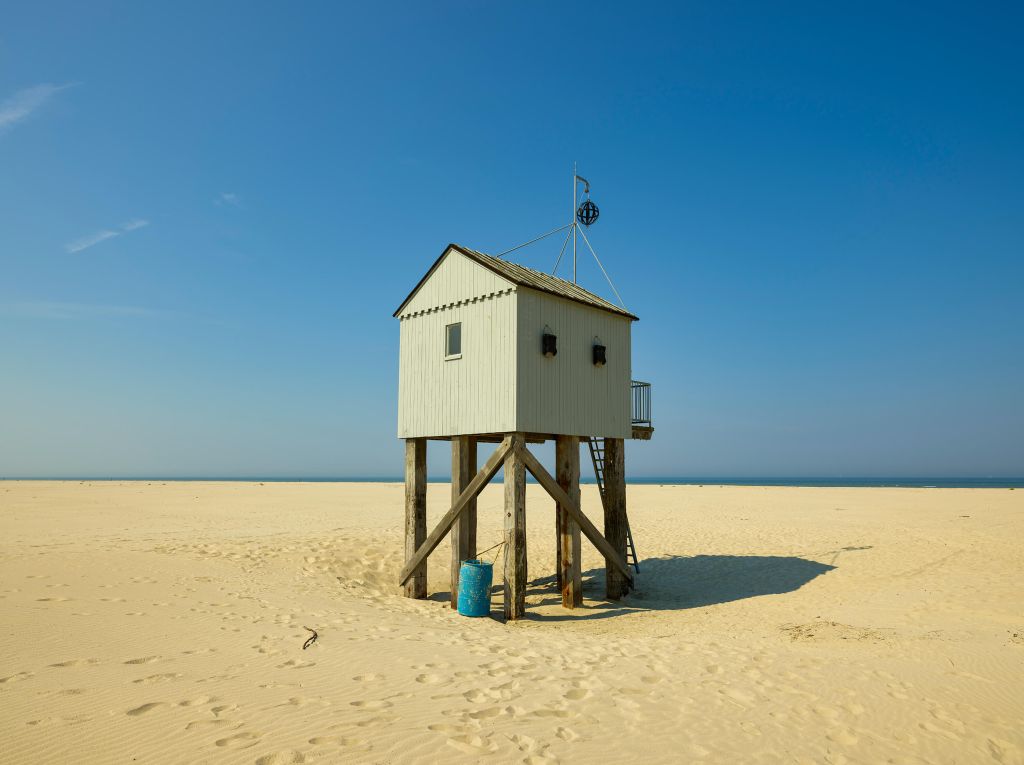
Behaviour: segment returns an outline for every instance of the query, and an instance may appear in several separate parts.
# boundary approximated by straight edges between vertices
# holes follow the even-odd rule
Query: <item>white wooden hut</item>
[[[506,618],[517,618],[523,614],[526,578],[525,519],[525,470],[529,470],[557,501],[558,579],[567,608],[581,604],[580,530],[606,555],[609,598],[622,597],[632,580],[627,553],[636,561],[625,513],[624,439],[651,438],[650,385],[631,381],[631,325],[638,317],[575,284],[453,243],[448,246],[394,313],[400,321],[398,436],[406,441],[406,565],[401,578],[409,597],[426,597],[426,558],[450,529],[452,536],[452,603],[455,607],[460,562],[476,556],[476,495],[501,467],[506,467]],[[425,519],[426,445],[428,439],[452,441],[452,508],[428,538]],[[579,507],[579,453],[581,440],[588,444],[603,499],[605,522],[604,535],[598,532]],[[525,445],[555,439],[557,480],[547,473]],[[476,463],[476,444],[498,441],[499,447],[478,473]]]

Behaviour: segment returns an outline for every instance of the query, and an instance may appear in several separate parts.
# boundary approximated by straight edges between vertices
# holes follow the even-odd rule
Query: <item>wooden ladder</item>
[[[596,480],[603,507],[606,503],[606,498],[604,476],[604,468],[605,460],[603,439],[595,437],[587,437],[587,442],[593,464]],[[626,561],[628,565],[632,565],[637,573],[640,572],[638,560],[627,515],[626,519],[627,551]]]

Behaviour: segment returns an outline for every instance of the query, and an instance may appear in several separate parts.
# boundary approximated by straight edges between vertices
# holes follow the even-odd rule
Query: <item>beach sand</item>
[[[629,486],[630,517],[642,566],[638,592],[619,604],[603,601],[603,561],[584,541],[585,608],[563,611],[550,582],[554,564],[553,504],[536,485],[528,487],[529,618],[517,624],[461,617],[447,606],[449,548],[445,542],[430,559],[430,601],[404,600],[395,581],[402,562],[403,488],[398,484],[101,482],[0,482],[0,761],[7,763],[604,762],[1024,763],[1024,490]],[[500,541],[502,486],[490,485],[480,499],[480,548]],[[430,527],[446,509],[448,485],[429,485]],[[600,526],[600,507],[594,486],[585,486],[583,508]],[[306,625],[318,631],[320,639],[305,651]]]

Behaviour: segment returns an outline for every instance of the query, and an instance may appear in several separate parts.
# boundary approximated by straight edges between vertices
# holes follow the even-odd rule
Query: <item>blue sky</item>
[[[634,328],[634,376],[654,382],[655,440],[629,446],[628,468],[633,475],[830,476],[1018,476],[1024,473],[1024,264],[1024,58],[1020,7],[934,4],[838,6],[548,4],[25,3],[4,9],[0,26],[0,476],[399,475],[402,448],[395,436],[398,327],[391,313],[449,240],[497,252],[565,222],[571,165],[577,160],[603,213],[590,236],[629,308],[642,318]],[[550,270],[560,245],[552,240],[516,253],[525,265]],[[596,266],[581,260],[581,284],[608,295]],[[448,459],[440,445],[432,450],[431,471],[442,475]]]

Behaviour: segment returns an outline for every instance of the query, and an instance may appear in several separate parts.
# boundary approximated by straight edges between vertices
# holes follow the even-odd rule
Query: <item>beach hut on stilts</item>
[[[450,533],[452,607],[456,607],[461,563],[476,557],[477,494],[504,467],[504,615],[510,621],[524,616],[527,573],[525,476],[528,470],[555,501],[556,580],[566,609],[582,605],[581,544],[584,536],[606,559],[606,598],[618,600],[630,591],[639,568],[628,520],[625,483],[625,441],[652,438],[650,383],[631,380],[631,326],[638,316],[576,284],[577,239],[597,258],[585,231],[600,214],[589,193],[589,183],[574,172],[572,221],[518,247],[493,256],[456,244],[448,245],[394,313],[400,324],[398,436],[405,441],[405,563],[399,582],[408,598],[427,597],[427,558]],[[426,526],[426,453],[428,441],[451,442],[452,505],[429,535]],[[506,260],[509,253],[561,232],[567,232],[551,275]],[[580,500],[580,456],[582,444],[587,446],[603,506],[603,532],[584,514]],[[530,446],[554,440],[556,468],[550,473],[531,452]],[[553,275],[572,242],[572,281]],[[478,446],[498,445],[478,469]]]

